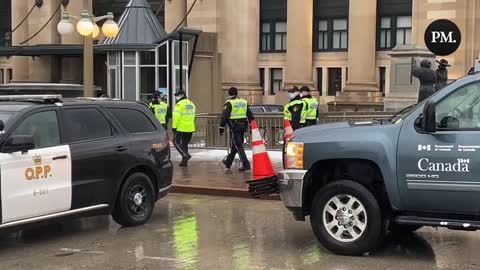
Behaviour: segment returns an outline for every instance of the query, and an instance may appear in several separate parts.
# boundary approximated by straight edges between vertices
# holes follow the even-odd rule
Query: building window
[[[396,41],[396,45],[406,45],[411,43],[412,20],[411,16],[398,16],[397,18]]]
[[[318,25],[318,47],[316,47],[320,50],[324,50],[328,49],[328,20],[319,20]]]
[[[271,52],[285,52],[287,48],[287,0],[259,0],[260,4],[260,35],[259,40],[260,52],[268,53]]]
[[[385,96],[385,92],[386,74],[386,67],[379,67],[379,89],[381,93],[382,91],[382,96]]]
[[[0,69],[0,84],[4,84],[4,69]]]
[[[412,20],[411,16],[383,16],[379,18],[378,27],[378,40],[377,44],[379,49],[391,49],[398,45],[407,45],[411,43]]]
[[[280,68],[275,68],[271,69],[271,95],[275,95],[277,93],[281,91],[283,83],[283,78],[282,69]]]
[[[287,22],[265,22],[261,24],[260,45],[261,52],[282,52],[286,51],[287,43]]]
[[[261,87],[263,91],[262,92],[264,96],[265,94],[265,69],[263,68],[259,68],[259,82]]]
[[[381,17],[380,20],[380,34],[379,47],[383,49],[384,48],[391,48],[391,18],[389,17]]]
[[[13,77],[13,70],[11,69],[7,69],[7,74],[6,83],[8,84],[12,81]]]
[[[336,96],[336,93],[342,91],[342,68],[328,68],[328,96]]]
[[[323,92],[323,69],[321,68],[317,68],[317,85],[318,95],[321,96],[322,96]]]
[[[261,36],[261,51],[270,51],[271,49],[271,38],[270,23],[262,23]]]
[[[316,31],[317,35],[314,46],[318,50],[322,51],[333,50],[346,50],[348,47],[348,20],[345,18],[341,18],[339,19],[320,19],[316,20]]]
[[[348,26],[347,19],[334,19],[333,22],[333,44],[332,48],[335,49],[347,49],[348,39]]]
[[[275,25],[275,45],[274,47],[275,51],[285,51],[287,46],[287,23],[285,22],[276,22]]]

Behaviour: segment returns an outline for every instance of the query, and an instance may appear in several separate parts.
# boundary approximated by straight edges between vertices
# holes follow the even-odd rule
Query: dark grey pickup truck
[[[455,81],[420,104],[412,106],[388,120],[368,122],[350,122],[320,125],[297,130],[284,149],[284,170],[278,175],[281,199],[297,220],[303,220],[309,215],[313,230],[319,241],[328,249],[338,254],[349,255],[360,255],[374,250],[381,244],[386,232],[412,232],[423,226],[443,227],[460,230],[480,230],[480,75],[473,75]]]

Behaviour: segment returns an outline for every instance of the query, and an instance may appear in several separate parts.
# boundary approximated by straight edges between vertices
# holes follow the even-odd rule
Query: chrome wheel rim
[[[148,193],[146,189],[143,185],[138,185],[138,184],[131,187],[130,187],[128,195],[128,205],[129,209],[134,216],[138,217],[142,217],[148,214],[150,206],[149,207],[150,199]]]
[[[358,240],[363,234],[367,225],[367,215],[364,205],[355,197],[350,195],[343,194],[332,197],[324,207],[323,216],[323,223],[325,228],[331,237],[341,242],[352,242]]]

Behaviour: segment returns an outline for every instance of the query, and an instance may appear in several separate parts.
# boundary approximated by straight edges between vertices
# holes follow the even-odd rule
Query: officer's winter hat
[[[294,86],[287,91],[291,93],[292,93],[300,91],[299,90],[297,86]]]
[[[179,90],[173,95],[178,96],[185,96],[186,95],[185,91],[181,90]]]
[[[238,94],[238,89],[235,87],[230,87],[228,91],[228,95],[231,96],[237,96]]]
[[[300,88],[300,92],[309,92],[310,94],[310,88],[307,86],[303,86]]]

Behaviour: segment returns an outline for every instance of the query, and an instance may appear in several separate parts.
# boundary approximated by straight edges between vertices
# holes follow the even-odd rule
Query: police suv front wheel
[[[124,183],[117,198],[115,208],[112,214],[113,219],[122,226],[135,226],[145,224],[150,218],[154,208],[155,200],[154,189],[151,181],[149,177],[143,173],[138,172],[129,176]]]
[[[385,222],[381,210],[375,197],[367,188],[355,182],[346,180],[332,182],[321,189],[316,194],[311,207],[311,222],[312,228],[316,236],[322,245],[329,250],[335,253],[343,255],[361,255],[365,253],[374,251],[381,243],[385,235]]]

